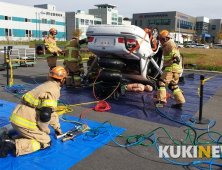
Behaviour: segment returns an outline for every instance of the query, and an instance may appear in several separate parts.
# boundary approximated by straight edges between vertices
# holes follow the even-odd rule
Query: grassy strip
[[[222,50],[220,49],[201,49],[187,48],[183,48],[185,49],[180,49],[180,51],[182,54],[183,52],[185,69],[190,69],[205,70],[214,71],[218,71],[222,72]],[[189,64],[196,64],[196,67],[190,67]]]

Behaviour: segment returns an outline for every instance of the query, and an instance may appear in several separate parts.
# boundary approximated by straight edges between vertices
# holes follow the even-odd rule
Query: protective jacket
[[[67,86],[73,85],[72,84],[72,80],[73,78],[76,86],[80,86],[81,84],[81,80],[80,73],[84,74],[84,70],[82,58],[79,55],[80,45],[86,43],[87,43],[87,39],[78,40],[74,38],[68,42],[65,47],[65,53],[64,62],[67,72],[69,72],[69,74],[67,77],[66,82]]]
[[[33,130],[38,128],[42,131],[47,132],[49,123],[51,125],[53,129],[55,129],[60,128],[60,124],[58,119],[58,115],[54,112],[51,115],[51,120],[48,122],[44,122],[44,123],[40,121],[40,117],[41,109],[44,107],[50,107],[54,111],[57,106],[57,100],[59,99],[60,95],[60,89],[61,87],[54,81],[47,81],[38,87],[30,91],[23,95],[21,100],[22,104],[17,105],[14,109],[10,117],[10,121],[14,124],[20,127]]]
[[[71,40],[66,44],[65,49],[65,55],[64,60],[67,61],[74,61],[79,62],[78,58],[79,54],[80,46],[81,45],[85,43],[87,43],[87,39],[77,40],[78,39],[73,39]]]
[[[52,35],[50,34],[44,39],[44,43],[46,50],[45,52],[46,56],[46,57],[53,56],[52,54],[55,52],[57,53],[57,56],[59,56],[59,52],[63,51],[61,49],[57,47],[56,42]]]
[[[164,64],[163,64],[165,68],[163,72],[163,73],[158,81],[158,85],[157,98],[158,101],[166,102],[166,87],[165,89],[166,84],[168,84],[168,88],[173,92],[174,98],[176,102],[176,104],[180,104],[185,103],[185,99],[182,93],[182,92],[181,88],[180,90],[178,84],[179,78],[179,74],[183,72],[182,67],[182,63],[180,59],[180,54],[178,49],[176,45],[172,40],[168,40],[168,41],[164,43],[162,47],[163,49],[164,60]],[[176,57],[178,57],[180,61],[180,63],[179,64],[175,63]]]
[[[165,68],[164,72],[165,71],[169,71],[172,72],[181,73],[183,72],[182,67],[182,62],[179,63],[179,66],[177,63],[173,63],[174,59],[175,61],[174,57],[178,57],[180,60],[180,53],[176,45],[172,40],[168,40],[162,47],[163,49],[164,61],[163,65]]]

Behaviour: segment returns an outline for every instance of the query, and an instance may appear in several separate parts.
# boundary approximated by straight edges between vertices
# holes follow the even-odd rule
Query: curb
[[[192,72],[196,72],[209,73],[213,73],[222,74],[222,72],[216,71],[200,70],[188,69],[182,69],[185,71]]]

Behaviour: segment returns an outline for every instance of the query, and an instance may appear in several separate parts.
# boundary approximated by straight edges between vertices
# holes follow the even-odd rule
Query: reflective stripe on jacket
[[[60,88],[55,81],[47,81],[47,82],[28,92],[22,96],[22,103],[23,103],[28,106],[35,108],[40,109],[43,107],[57,108],[57,100],[59,99],[60,95]]]
[[[57,47],[56,42],[52,35],[50,34],[44,39],[44,43],[45,47],[49,50],[46,50],[45,53],[46,57],[48,57],[50,53],[50,56],[53,56],[52,53],[55,52],[57,53],[57,56],[59,56],[59,53],[58,52],[62,51],[61,49]]]
[[[173,63],[173,58],[177,56],[180,60],[180,56],[181,57],[178,49],[176,45],[172,40],[168,40],[164,45],[163,43],[162,50],[163,48],[164,61],[163,66],[164,64],[165,70],[163,71],[171,71],[180,73],[183,72],[182,65],[182,64],[181,61],[179,65],[175,63]]]
[[[38,128],[44,124],[42,121],[40,126],[39,124],[39,119],[41,112],[42,107],[50,107],[54,112],[57,105],[57,100],[59,99],[60,95],[60,91],[61,87],[57,84],[57,82],[49,80],[41,85],[30,91],[22,96],[21,100],[22,104],[19,104],[14,108],[10,117],[10,121],[20,127],[24,127],[25,128],[34,130]],[[48,126],[49,123],[54,129],[60,127],[58,116],[56,112],[51,113],[51,119],[49,122],[45,122],[45,126],[40,128],[42,129]]]

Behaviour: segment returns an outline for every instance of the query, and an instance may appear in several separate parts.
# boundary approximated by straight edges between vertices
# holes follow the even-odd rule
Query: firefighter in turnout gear
[[[80,40],[78,40],[78,37],[74,37],[66,44],[65,48],[65,52],[64,63],[66,69],[69,74],[66,80],[66,83],[67,87],[81,87],[81,79],[80,74],[84,74],[83,62],[81,56],[79,55],[80,45],[84,44],[88,42],[87,38]],[[72,81],[74,78],[74,86],[72,85]]]
[[[0,143],[0,157],[7,157],[9,151],[13,150],[14,156],[24,155],[43,149],[50,147],[51,141],[49,134],[50,130],[48,126],[49,124],[54,130],[56,135],[61,135],[62,133],[57,113],[54,111],[57,106],[57,101],[60,96],[60,90],[62,86],[65,81],[67,74],[66,70],[61,66],[57,66],[51,70],[49,76],[51,79],[32,90],[23,95],[21,99],[22,104],[18,104],[14,109],[11,114],[10,119],[12,126],[19,134],[19,135],[11,137],[4,133],[2,136]]]
[[[173,93],[174,98],[176,102],[176,104],[172,104],[171,107],[174,108],[179,109],[183,109],[183,108],[182,104],[186,102],[185,101],[182,91],[179,87],[178,85],[179,79],[179,74],[183,72],[181,59],[180,58],[180,54],[178,49],[176,45],[170,38],[170,34],[167,30],[163,30],[159,33],[158,37],[158,41],[159,40],[162,46],[164,59],[164,64],[163,62],[164,69],[163,73],[159,79],[157,81],[157,85],[158,89],[157,94],[157,100],[158,100],[155,104],[156,107],[163,107],[163,104],[166,103],[166,89],[165,87],[168,83],[168,87]]]
[[[60,52],[60,54],[64,54],[63,53],[61,49],[57,47],[55,39],[56,38],[57,30],[55,28],[51,28],[49,31],[49,35],[44,39],[45,51],[45,55],[47,58],[47,62],[50,69],[51,71],[52,69],[52,68],[56,67],[57,61],[57,56],[58,58]]]

